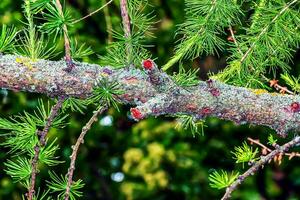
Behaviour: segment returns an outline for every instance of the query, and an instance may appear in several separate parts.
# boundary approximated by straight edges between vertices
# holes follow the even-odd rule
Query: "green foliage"
[[[12,159],[8,160],[5,164],[6,168],[6,173],[12,177],[14,181],[22,183],[25,187],[29,187],[29,180],[31,172],[31,160],[34,156],[35,152],[34,147],[39,144],[39,140],[38,133],[43,129],[46,124],[50,114],[50,104],[48,101],[48,106],[45,106],[41,100],[38,103],[37,109],[32,114],[25,112],[16,116],[6,119],[0,118],[0,128],[8,133],[2,134],[5,139],[0,145],[10,148],[10,153],[17,157],[16,159]],[[39,158],[38,162],[44,164],[48,166],[53,166],[61,163],[55,155],[59,147],[56,143],[56,138],[51,143],[41,148],[39,154]],[[68,116],[60,114],[56,117],[55,117],[52,123],[52,128],[58,128],[66,126],[65,118]]]
[[[35,14],[39,13],[45,9],[47,7],[48,7],[52,0],[31,0],[30,3],[30,8],[32,13]]]
[[[86,188],[87,199],[90,194],[103,195],[101,191],[94,189],[102,187],[101,183],[95,177],[95,171],[91,170],[91,165],[101,166],[99,172],[104,179],[109,180],[115,172],[120,171],[126,175],[122,183],[113,183],[109,181],[109,191],[113,191],[112,199],[123,198],[142,199],[166,199],[168,195],[177,196],[183,199],[217,199],[216,194],[203,185],[207,178],[206,172],[212,167],[224,165],[228,167],[227,163],[221,158],[229,152],[227,145],[236,144],[238,138],[231,125],[227,123],[222,123],[216,119],[206,120],[210,128],[206,130],[208,137],[202,137],[196,140],[186,135],[186,131],[175,131],[173,121],[163,121],[159,119],[147,119],[135,124],[129,130],[127,118],[110,110],[108,114],[113,120],[113,126],[99,126],[98,122],[96,131],[104,134],[89,134],[85,141],[86,148],[83,154],[90,155],[91,151],[100,153],[99,158],[89,164],[89,156],[82,156],[76,163],[76,168],[83,172],[93,186]],[[8,146],[14,155],[9,160],[13,166],[7,170],[20,177],[26,174],[26,167],[30,167],[30,158],[33,153],[31,148],[37,141],[36,129],[41,130],[45,124],[46,115],[40,115],[37,109],[36,114],[26,113],[7,119],[0,118],[0,126],[8,128],[4,132],[5,142],[11,139],[11,144],[16,143],[16,146],[25,146],[12,150],[15,146]],[[150,58],[150,54],[145,49],[145,45],[140,48],[135,48],[146,40],[149,31],[143,32],[148,27],[147,23],[142,23],[138,14],[131,13],[134,32],[139,29],[142,33],[132,33],[131,38],[124,40],[123,34],[113,33],[118,42],[109,45],[106,64],[121,67],[133,63],[140,66],[141,59]],[[261,50],[267,55],[260,64],[266,66],[264,75],[274,77],[276,66],[280,73],[282,68],[288,68],[289,60],[297,47],[289,44],[291,36],[297,41],[299,37],[299,29],[290,30],[291,26],[290,22],[293,17],[296,21],[298,17],[289,16],[284,24],[287,28],[282,25],[283,20],[275,26],[269,27],[265,36],[276,42],[279,34],[273,35],[275,31],[283,31],[288,38],[282,38],[283,44],[271,46],[270,51],[265,51],[269,44]],[[155,39],[156,47],[153,52],[153,57],[159,57],[160,61],[168,60],[172,44],[170,35],[173,35],[173,28],[182,18],[182,1],[152,1],[161,21],[157,26],[159,30],[155,32],[157,39]],[[247,29],[261,29],[265,27],[259,20],[272,13],[271,5],[285,6],[282,0],[270,1],[261,0],[267,4],[261,4],[258,8],[253,5],[259,1],[242,1],[248,17],[254,11],[251,24],[243,23],[243,27],[235,26],[238,45],[244,54],[254,43],[255,37],[259,42],[254,44],[253,52],[247,56],[255,58],[262,45],[258,36],[261,32],[251,35],[253,41],[248,40],[247,46],[239,44],[245,40],[241,37],[248,34]],[[249,66],[235,58],[237,47],[233,44],[228,44],[233,55],[229,60],[229,66],[220,75],[220,79],[233,84],[249,87],[262,87],[266,85],[261,79],[260,72],[254,69],[259,65]],[[89,38],[89,46],[92,42],[93,49],[102,50],[105,38],[98,35],[105,35],[103,15],[100,15],[83,23],[73,24],[74,28],[80,28],[80,38]],[[0,108],[2,114],[18,112],[21,105],[32,106],[32,100],[23,94],[10,93],[2,99],[5,103]],[[2,0],[0,4],[0,23],[14,23],[19,28],[20,16],[18,12],[6,12],[20,7],[16,1]],[[63,134],[67,132],[72,133],[80,132],[80,119],[66,129],[59,132],[59,142],[61,146],[61,157],[66,156],[70,149],[68,141],[75,141],[75,134]],[[0,180],[0,199],[12,199],[19,191],[19,187],[12,185],[10,180],[3,176]],[[30,0],[30,9],[32,14],[40,13],[33,18],[35,22],[43,22],[42,16],[48,11],[46,8],[51,0]],[[192,78],[195,71],[185,68],[184,73],[181,68],[174,78],[179,85],[190,86],[198,83]],[[84,113],[89,102],[71,98],[64,103],[64,113],[71,111]],[[239,189],[239,199],[254,199],[256,188],[254,183],[250,181],[247,186]],[[69,8],[74,7],[81,11],[92,10],[99,5],[95,0],[85,4],[68,4]],[[78,59],[85,53],[86,48],[71,41],[72,52],[73,58]],[[285,177],[295,185],[299,182],[296,178],[299,174],[299,170],[284,166],[285,170],[290,175]],[[207,45],[214,45],[214,53],[220,52],[219,48],[224,48],[225,28],[214,34],[221,40],[221,45],[211,43]],[[282,77],[295,92],[299,92],[298,77],[289,75],[289,79]],[[52,160],[47,161],[47,156],[57,161],[53,153],[54,146],[40,155],[43,161],[39,165],[46,162],[51,166]],[[274,200],[282,189],[269,183],[267,194]],[[115,6],[110,12],[113,26],[117,28],[119,21],[116,16]],[[33,42],[42,36],[39,29],[42,25],[34,23],[35,32]],[[50,193],[36,194],[34,199],[50,199]],[[288,60],[278,55],[281,50],[291,54]],[[56,146],[52,137],[56,133],[53,129],[48,145]],[[4,51],[12,52],[14,39]],[[219,186],[225,186],[230,179],[224,177]],[[41,50],[37,50],[22,55],[37,55]],[[72,119],[82,118],[83,116],[72,113]],[[270,179],[270,168],[266,168],[266,176]],[[60,174],[64,167],[58,167],[54,169]],[[129,52],[126,44],[134,44]],[[194,1],[197,5],[209,1]],[[269,144],[274,143],[275,139],[268,138]],[[218,129],[218,137],[211,137]],[[0,156],[7,156],[4,148]],[[100,26],[96,27],[89,22],[93,21]],[[38,177],[45,178],[42,170]],[[273,9],[274,15],[278,13],[279,9]],[[144,22],[151,17],[145,15]],[[29,23],[26,31],[29,37]],[[136,0],[142,7],[146,5]],[[293,10],[297,12],[296,7],[289,7]],[[220,60],[226,60],[223,54]],[[219,177],[225,176],[219,171]],[[207,54],[206,49],[200,54]],[[17,169],[20,164],[24,169]],[[18,45],[24,46],[21,40]],[[274,70],[273,74],[269,74],[270,70]],[[26,185],[26,177],[22,182]],[[203,43],[199,40],[198,47]],[[4,34],[6,38],[12,35]],[[49,35],[43,34],[44,39]],[[274,67],[267,63],[274,63]],[[81,56],[75,58],[77,53]],[[134,60],[129,63],[127,59]],[[98,34],[92,34],[96,30]],[[17,161],[20,157],[23,161]],[[130,8],[133,12],[138,11]],[[20,137],[13,141],[16,136]],[[39,49],[34,47],[28,49]],[[201,59],[205,60],[204,55]]]
[[[67,9],[63,9],[63,13],[61,14],[54,2],[46,6],[46,10],[43,16],[46,21],[41,27],[41,28],[45,33],[50,34],[54,34],[54,41],[58,36],[62,36],[64,32],[63,27],[65,26],[63,25],[70,26],[71,26],[73,21],[73,19],[69,10]]]
[[[76,39],[72,39],[70,44],[71,50],[71,54],[73,59],[78,59],[89,56],[90,55],[94,53],[91,48],[92,47],[86,47],[85,43],[84,43],[79,46],[77,41]]]
[[[41,147],[39,154],[39,162],[44,164],[48,166],[55,166],[63,162],[58,160],[59,157],[55,155],[58,150],[59,150],[59,146],[56,143],[57,139],[54,139],[51,143],[43,147]],[[34,153],[34,149],[30,149],[29,152],[32,156],[33,158],[35,151]]]
[[[2,26],[0,37],[0,53],[6,52],[10,52],[13,49],[14,45],[14,40],[17,33],[16,28],[12,27],[7,27],[4,23]]]
[[[233,172],[230,174],[223,170],[219,171],[221,172],[215,171],[214,171],[209,175],[209,179],[210,183],[209,182],[210,187],[214,188],[219,189],[227,188],[229,186],[238,178],[239,174],[239,172]]]
[[[185,0],[186,9],[185,7],[186,18],[185,22],[181,24],[177,33],[183,36],[180,40],[175,50],[175,54],[171,60],[163,67],[163,70],[167,70],[177,62],[183,59],[193,59],[200,56],[204,53],[209,54],[213,54],[223,49],[226,43],[221,37],[225,27],[229,27],[230,25],[239,23],[239,17],[241,14],[241,10],[240,6],[233,0],[217,0],[219,1],[204,0],[200,1],[196,0]]]
[[[192,116],[188,115],[177,115],[178,119],[178,125],[182,127],[183,129],[191,131],[191,132],[194,138],[196,133],[197,134],[203,136],[204,134],[204,128],[205,126],[204,121],[200,120],[194,120],[196,119]]]
[[[300,91],[300,85],[299,80],[300,82],[300,77],[297,77],[297,78],[287,73],[283,73],[285,74],[281,74],[281,78],[286,82],[284,83],[291,87],[291,89],[295,92],[299,93]]]
[[[179,85],[183,87],[188,87],[196,85],[199,83],[199,78],[198,80],[197,74],[199,70],[197,69],[194,70],[190,69],[187,72],[182,65],[179,67],[179,71],[178,73],[174,73],[172,77],[175,82]]]
[[[278,1],[271,0],[273,1],[262,1],[256,13],[252,19],[252,23],[250,27],[245,28],[245,34],[241,34],[236,36],[237,45],[233,45],[231,49],[232,55],[230,58],[231,61],[229,66],[222,72],[216,75],[215,77],[221,80],[235,85],[260,88],[265,75],[270,74],[275,77],[278,69],[284,72],[288,72],[290,68],[288,64],[291,60],[293,55],[294,49],[299,46],[300,38],[299,26],[300,20],[298,2],[295,0],[287,2],[282,0]],[[240,63],[237,66],[236,63]]]
[[[258,150],[256,147],[255,150],[245,142],[244,141],[243,146],[239,146],[235,147],[233,152],[231,153],[235,156],[233,157],[236,161],[236,163],[242,163],[244,168],[244,163],[253,162],[257,160],[256,156],[258,152]]]
[[[131,32],[128,37],[124,37],[124,30],[121,32],[113,31],[113,36],[116,41],[112,43],[107,46],[107,54],[101,57],[101,65],[108,65],[112,66],[116,68],[120,68],[131,65],[139,66],[143,59],[147,59],[151,57],[150,53],[146,49],[147,45],[144,45],[146,36],[151,30],[153,24],[151,14],[144,14],[146,8],[148,4],[148,0],[129,0],[128,3],[128,10],[129,16],[131,20]]]
[[[153,30],[153,24],[154,16],[151,11],[151,13],[146,13],[145,10],[147,6],[150,6],[148,0],[128,0],[128,6],[129,16],[131,21],[132,27],[132,32],[134,33],[138,33],[140,32],[144,34],[151,34],[151,30]]]
[[[35,200],[55,200],[53,199],[49,196],[49,190],[42,193],[40,192],[40,188],[38,188],[38,190],[36,194],[34,194],[32,199]],[[24,194],[22,197],[22,200],[26,200],[27,198],[26,194],[25,196]]]
[[[26,114],[31,118],[34,120],[38,127],[44,127],[46,124],[46,118],[47,120],[50,115],[51,111],[51,105],[49,101],[48,101],[46,106],[41,99],[39,100],[38,101],[38,105],[35,111],[34,110],[34,114]],[[68,114],[65,114],[59,113],[54,119],[52,122],[51,127],[54,128],[63,128],[67,125],[66,121],[65,121],[68,116]]]
[[[54,54],[56,48],[52,43],[51,47],[48,42],[44,37],[44,34],[39,32],[34,24],[33,18],[33,14],[30,6],[31,6],[30,0],[25,0],[23,5],[24,11],[24,12],[27,22],[24,23],[28,26],[27,27],[23,32],[23,36],[20,37],[20,41],[19,48],[17,48],[17,53],[30,58],[34,61],[37,59],[47,59],[52,57],[56,54]]]
[[[116,99],[116,95],[119,95],[123,93],[124,92],[120,90],[118,86],[119,86],[117,82],[110,83],[106,80],[104,79],[100,79],[98,82],[98,86],[94,89],[93,94],[88,100],[89,103],[91,103],[102,106],[103,105],[112,106],[119,111],[118,104],[118,100]]]
[[[38,59],[48,59],[53,57],[56,55],[55,52],[56,48],[55,45],[49,45],[49,43],[45,38],[43,33],[39,33],[35,28],[31,29],[25,29],[23,32],[23,37],[20,37],[20,42],[18,50],[17,48],[18,54],[31,58],[34,61]]]
[[[272,146],[276,144],[277,142],[277,138],[276,140],[272,134],[271,133],[268,137],[268,144],[272,145]]]
[[[86,100],[78,99],[76,98],[70,97],[68,98],[64,101],[62,109],[64,114],[69,108],[72,112],[81,112],[79,113],[84,114],[84,110],[86,110],[87,106],[90,103]]]
[[[14,182],[16,182],[21,183],[24,187],[28,188],[29,184],[29,180],[31,173],[31,163],[29,159],[22,157],[18,157],[13,161],[14,160],[9,160],[3,164],[8,168],[4,170],[6,171],[6,173],[11,176]]]
[[[6,134],[2,134],[5,138],[5,140],[2,144],[2,145],[10,148],[10,152],[12,153],[16,153],[17,152],[22,153],[30,151],[35,145],[38,141],[37,135],[36,133],[37,129],[37,125],[27,112],[24,112],[23,115],[18,115],[13,118],[9,120],[0,118],[0,127],[2,130],[11,131]]]
[[[63,175],[59,176],[53,172],[49,171],[49,176],[50,174],[51,181],[47,181],[47,184],[49,188],[52,192],[58,193],[58,194],[57,198],[60,200],[64,198],[67,186],[67,182],[68,182],[67,178],[62,176]],[[80,179],[76,181],[73,181],[70,188],[70,200],[75,200],[78,198],[83,196],[81,191],[79,190],[82,189],[84,187],[84,183]]]

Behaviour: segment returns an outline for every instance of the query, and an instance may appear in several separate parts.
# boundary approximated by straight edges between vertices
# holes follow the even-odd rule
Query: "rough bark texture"
[[[204,82],[200,80],[199,85],[187,88],[183,88],[175,84],[170,76],[158,69],[156,65],[149,69],[141,70],[136,68],[128,67],[121,69],[115,70],[109,66],[103,67],[94,64],[80,63],[75,63],[76,67],[70,74],[63,70],[66,66],[65,61],[52,61],[40,60],[36,62],[32,62],[28,59],[17,56],[9,55],[0,56],[0,88],[6,88],[12,90],[19,90],[42,93],[51,96],[71,96],[81,98],[86,98],[91,94],[99,79],[105,79],[119,83],[120,89],[124,91],[124,94],[118,96],[121,102],[137,106],[134,112],[139,114],[136,119],[144,118],[151,115],[156,116],[167,114],[188,114],[200,119],[210,116],[233,121],[239,124],[247,123],[268,126],[277,131],[277,133],[284,136],[288,131],[300,129],[300,96],[296,95],[283,95],[276,93],[271,93],[261,90],[255,90],[227,85],[217,81],[211,80]]]

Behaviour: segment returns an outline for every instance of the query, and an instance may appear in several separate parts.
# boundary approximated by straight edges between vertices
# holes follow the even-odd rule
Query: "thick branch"
[[[251,175],[252,175],[256,172],[267,163],[270,161],[279,154],[282,154],[288,151],[290,148],[295,146],[299,144],[300,142],[300,137],[298,136],[294,138],[294,139],[287,143],[283,145],[278,147],[267,155],[265,156],[261,156],[260,160],[254,163],[252,167],[247,170],[246,172],[239,176],[237,180],[230,185],[226,190],[226,192],[222,198],[221,200],[226,200],[230,198],[231,194],[244,180],[246,178]]]
[[[140,115],[135,119],[140,119],[152,115],[157,116],[167,114],[188,114],[200,119],[210,116],[233,121],[239,124],[249,123],[252,124],[269,126],[283,136],[290,130],[300,130],[300,96],[296,95],[284,95],[276,93],[270,93],[260,90],[254,90],[227,85],[216,81],[210,80],[206,82],[200,81],[198,85],[187,88],[178,87],[167,74],[157,69],[156,65],[150,66],[144,66],[147,72],[136,68],[130,67],[115,70],[110,67],[101,67],[94,64],[80,63],[76,63],[76,67],[70,74],[63,70],[66,66],[65,61],[52,61],[40,60],[36,62],[31,62],[32,69],[27,68],[28,64],[16,62],[17,56],[5,55],[0,58],[0,88],[5,88],[13,90],[19,90],[42,93],[52,96],[70,96],[82,98],[86,98],[90,95],[97,80],[105,78],[109,81],[113,81],[119,83],[121,89],[125,93],[117,97],[125,104],[138,105],[134,112]]]

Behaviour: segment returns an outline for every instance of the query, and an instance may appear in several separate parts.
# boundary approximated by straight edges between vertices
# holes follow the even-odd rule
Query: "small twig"
[[[35,145],[34,150],[34,156],[32,162],[31,161],[32,169],[30,183],[29,187],[28,192],[26,195],[28,200],[32,200],[35,193],[35,184],[37,172],[37,167],[39,158],[39,154],[42,146],[43,148],[46,144],[46,137],[53,122],[55,117],[58,115],[59,110],[62,106],[63,103],[65,99],[66,98],[62,97],[60,98],[59,98],[57,103],[51,108],[51,111],[49,116],[47,120],[46,119],[46,124],[43,130],[39,134],[37,130],[37,132],[40,136],[39,143]]]
[[[281,146],[278,146],[275,150],[271,151],[268,155],[260,157],[260,160],[256,161],[253,165],[253,166],[249,168],[246,172],[239,176],[237,180],[232,183],[228,188],[227,186],[226,192],[222,198],[221,200],[226,200],[230,198],[231,196],[231,194],[247,177],[254,174],[262,167],[267,163],[270,161],[279,154],[281,154],[289,150],[290,148],[295,146],[300,143],[300,136],[296,136],[296,137],[287,143]]]
[[[128,39],[131,37],[131,30],[130,19],[129,15],[128,10],[127,0],[121,0],[120,3],[121,12],[123,27],[124,32],[124,36],[127,40]],[[130,64],[131,58],[131,54],[132,46],[129,41],[126,43],[126,47],[127,57],[128,64]]]
[[[64,24],[63,27],[64,36],[65,56],[65,60],[67,65],[67,69],[66,67],[65,71],[70,72],[71,72],[74,67],[75,69],[75,65],[72,60],[71,53],[70,41],[68,33],[68,29],[66,24]],[[64,16],[62,5],[61,6],[60,0],[56,0],[56,5],[58,9],[60,15],[63,16]]]
[[[257,145],[263,148],[264,149],[265,149],[269,152],[273,151],[272,150],[261,143],[260,142],[258,139],[256,140],[249,137],[246,139],[248,140],[252,143]]]
[[[263,144],[261,143],[260,142],[258,139],[253,139],[249,137],[248,136],[247,140],[254,144],[255,144],[261,147],[267,151],[268,152],[272,152],[272,150]],[[290,153],[284,153],[283,155],[291,157],[300,157],[300,153],[292,152]]]
[[[72,22],[72,24],[75,24],[91,16],[95,14],[110,4],[113,0],[111,0],[96,10],[81,18]]]
[[[232,38],[232,40],[235,44],[240,54],[243,55],[243,53],[240,48],[239,44],[237,42],[235,37],[234,32],[231,26],[229,26],[229,30]]]
[[[69,199],[71,187],[73,180],[73,176],[75,168],[75,164],[80,144],[84,143],[84,138],[86,134],[91,128],[92,124],[98,120],[98,115],[99,115],[104,112],[107,108],[107,106],[103,106],[105,107],[100,107],[98,110],[94,111],[94,114],[82,129],[82,131],[75,144],[72,148],[73,152],[72,150],[70,165],[70,166],[68,170],[67,177],[68,180],[64,199],[67,200]]]
[[[130,20],[128,10],[127,4],[127,0],[122,0],[120,1],[121,13],[123,26],[124,30],[124,34],[126,38],[129,38],[131,35],[131,31]]]

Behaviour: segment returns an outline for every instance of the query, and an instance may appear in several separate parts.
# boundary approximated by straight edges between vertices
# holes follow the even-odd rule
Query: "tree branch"
[[[260,160],[259,160],[253,164],[253,166],[247,170],[244,174],[240,175],[237,180],[230,185],[226,190],[226,192],[222,198],[221,200],[226,200],[230,198],[231,194],[248,176],[252,175],[267,163],[273,159],[273,158],[279,154],[282,154],[288,151],[290,148],[295,146],[299,144],[300,142],[300,136],[296,136],[294,139],[283,145],[278,147],[267,155],[265,156],[261,156]]]
[[[51,109],[50,115],[46,121],[46,124],[43,130],[39,135],[40,135],[39,144],[36,144],[35,148],[34,146],[34,156],[32,162],[31,161],[32,169],[30,183],[27,195],[28,200],[32,200],[35,192],[35,183],[37,171],[37,167],[39,158],[39,154],[42,146],[43,148],[46,144],[46,137],[53,122],[55,118],[58,114],[60,108],[61,108],[65,98],[63,97],[61,97],[58,101]]]
[[[131,28],[129,15],[128,10],[127,0],[121,0],[120,2],[121,12],[123,27],[124,31],[124,35],[127,39],[128,38],[131,36]]]
[[[64,37],[65,55],[65,59],[67,64],[67,68],[65,69],[67,72],[71,72],[75,66],[72,60],[71,53],[70,41],[68,33],[68,29],[66,24],[64,24],[63,27]],[[56,0],[56,5],[59,12],[62,17],[64,18],[64,15],[62,6],[60,2],[60,0]]]
[[[117,82],[124,93],[118,96],[119,100],[125,104],[138,105],[135,109],[140,116],[135,119],[140,119],[150,116],[185,114],[192,115],[198,119],[202,119],[208,116],[212,116],[222,119],[233,121],[239,124],[243,124],[247,123],[267,126],[277,131],[281,136],[285,136],[289,130],[300,130],[300,95],[286,95],[232,86],[216,81],[210,80],[206,82],[200,81],[198,85],[186,88],[176,85],[170,76],[158,69],[155,64],[151,69],[147,67],[146,71],[131,67],[127,67],[116,70],[108,66],[104,67],[100,67],[99,65],[76,62],[76,68],[70,74],[64,71],[66,63],[62,61],[54,61],[40,60],[30,63],[33,69],[29,69],[24,65],[15,61],[19,56],[5,55],[0,58],[0,88],[4,88],[17,91],[19,90],[42,93],[51,96],[69,96],[83,98],[90,96],[97,82],[104,78],[111,82]]]
[[[102,106],[104,107],[100,107],[98,110],[94,111],[94,113],[93,115],[87,123],[82,129],[82,131],[76,142],[74,146],[72,147],[73,151],[71,155],[71,159],[70,166],[68,170],[67,176],[68,180],[65,195],[65,200],[68,200],[70,195],[72,182],[73,182],[73,176],[75,168],[75,164],[80,144],[84,143],[84,138],[86,134],[93,124],[95,122],[98,120],[98,116],[102,113],[107,109],[107,106]]]
[[[266,155],[268,153],[272,152],[272,150],[266,146],[264,144],[260,143],[259,139],[253,139],[249,137],[248,136],[247,140],[250,141],[251,144],[255,144],[259,146],[263,149],[263,151],[265,150],[266,154],[264,154],[263,152],[263,155]],[[300,157],[300,153],[295,152],[292,152],[288,153],[284,153],[282,154],[289,157],[289,160],[293,158],[294,157]],[[279,145],[277,144],[272,145],[275,147],[275,145]],[[281,162],[280,160],[279,162]]]

